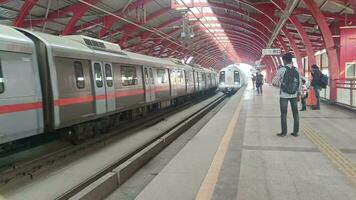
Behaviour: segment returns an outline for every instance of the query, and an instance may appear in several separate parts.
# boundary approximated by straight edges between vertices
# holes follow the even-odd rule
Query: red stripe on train
[[[94,100],[93,96],[84,96],[80,97],[66,98],[59,99],[54,101],[54,105],[57,106],[63,106],[67,105],[84,103],[93,102]],[[120,91],[115,93],[115,92],[108,93],[108,95],[98,95],[95,97],[97,101],[98,100],[113,99],[116,97],[123,97],[136,95],[145,93],[143,89],[134,89],[136,90]]]
[[[54,100],[54,105],[57,106],[62,106],[66,105],[75,104],[91,102],[94,100],[93,97],[94,96],[84,96],[80,97],[66,98],[65,98]]]
[[[3,114],[17,112],[25,111],[37,109],[41,109],[42,107],[42,102],[33,102],[31,103],[14,104],[12,105],[4,105],[0,106],[0,114]]]
[[[31,110],[38,109],[42,108],[42,102],[31,102],[33,103],[28,103],[9,105],[0,105],[0,114],[18,112]],[[84,103],[93,102],[94,100],[93,96],[80,96],[82,97],[64,98],[54,100],[54,105],[57,106],[64,106],[68,105]],[[134,89],[136,90],[131,90],[115,92],[108,93],[107,95],[100,95],[96,96],[97,99],[102,100],[106,99],[106,98],[110,99],[114,99],[116,97],[124,97],[137,95],[145,93],[143,89]]]
[[[137,89],[133,90],[121,91],[115,93],[115,96],[118,97],[134,96],[135,95],[144,94],[144,90],[142,89]]]
[[[154,90],[156,92],[169,91],[170,87],[168,86],[157,86],[159,87],[155,87]]]

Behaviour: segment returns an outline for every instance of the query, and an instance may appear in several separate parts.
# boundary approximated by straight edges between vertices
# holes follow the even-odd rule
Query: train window
[[[221,71],[220,74],[219,79],[220,84],[221,83],[225,82],[225,71]]]
[[[157,69],[157,80],[158,84],[168,83],[166,82],[168,82],[168,75],[166,69]]]
[[[89,46],[92,46],[91,40],[87,39],[84,38],[84,42]]]
[[[240,82],[240,78],[239,71],[234,71],[234,82]]]
[[[112,87],[113,85],[113,79],[112,72],[110,64],[105,64],[105,69],[106,83],[108,87]]]
[[[102,74],[101,65],[99,63],[95,63],[94,66],[94,71],[96,86],[99,88],[103,87],[103,78]]]
[[[136,69],[135,67],[127,66],[121,66],[121,75],[122,85],[124,86],[137,85],[137,78]]]
[[[1,60],[0,61],[0,94],[4,92],[5,89],[4,84],[4,80],[2,71]]]
[[[152,68],[150,68],[149,71],[151,80],[151,84],[154,84],[154,81]]]
[[[83,71],[82,63],[78,61],[75,61],[74,64],[74,71],[76,79],[76,85],[78,89],[83,89],[85,86],[84,72]]]

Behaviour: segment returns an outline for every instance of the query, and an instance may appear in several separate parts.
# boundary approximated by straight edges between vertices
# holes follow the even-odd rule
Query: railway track
[[[118,173],[120,173],[119,178],[117,186],[118,186],[124,182],[140,168],[145,163],[160,152],[163,149],[192,126],[203,117],[203,116],[214,108],[226,98],[226,95],[222,95],[212,101],[206,106],[190,115],[181,121],[177,123],[169,129],[162,133],[157,137],[153,139],[133,152],[124,157],[120,159],[116,162],[109,165],[83,182],[72,188],[55,199],[62,200],[71,198],[76,199],[82,199],[93,198],[91,197],[87,197],[88,193],[92,193],[95,188],[91,187],[89,192],[87,191],[81,192],[96,181],[106,176],[106,175],[114,170]],[[99,196],[105,196],[109,194],[99,194]],[[94,196],[99,197],[95,193]]]
[[[0,168],[0,188],[15,184],[24,180],[30,180],[35,178],[40,175],[45,171],[55,167],[58,167],[74,160],[82,155],[86,155],[108,144],[116,141],[128,134],[131,134],[139,130],[157,123],[169,116],[203,100],[208,97],[202,97],[191,102],[187,102],[183,104],[173,107],[171,107],[138,120],[124,124],[122,128],[92,139],[82,144],[74,146],[69,144],[60,146],[60,148],[35,158],[6,164],[7,165]],[[81,186],[72,191],[76,191],[84,186]],[[131,155],[126,158],[121,159],[123,160],[128,159]],[[68,194],[73,194],[73,192],[68,192]],[[64,195],[66,198],[68,195]]]

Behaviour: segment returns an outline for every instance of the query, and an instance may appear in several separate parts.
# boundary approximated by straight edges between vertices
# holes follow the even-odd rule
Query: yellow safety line
[[[214,157],[207,174],[204,179],[197,194],[196,199],[197,200],[207,200],[211,199],[219,176],[224,159],[230,143],[233,134],[235,129],[236,124],[239,118],[241,107],[241,100],[230,122],[229,123],[224,135],[221,141],[217,151]]]
[[[346,175],[346,177],[350,179],[354,186],[356,187],[356,167],[351,161],[347,159],[343,153],[338,149],[329,143],[321,136],[311,128],[310,127],[307,123],[303,121],[303,124],[302,129],[307,138],[313,142],[323,154],[327,156],[332,163],[342,172]]]

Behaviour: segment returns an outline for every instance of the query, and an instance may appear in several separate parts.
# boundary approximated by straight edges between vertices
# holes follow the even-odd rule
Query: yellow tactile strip
[[[303,120],[303,124],[301,128],[306,137],[316,145],[320,151],[322,153],[328,157],[331,161],[331,162],[335,164],[338,169],[346,175],[346,177],[350,179],[353,183],[354,187],[356,187],[356,166],[351,161],[347,159],[343,153],[338,149],[325,140],[322,136],[316,132],[304,121]]]
[[[242,100],[240,100],[239,104],[233,115],[232,119],[229,123],[224,135],[221,141],[217,151],[214,157],[207,174],[204,179],[196,196],[196,200],[207,200],[212,199],[216,183],[217,183],[218,179],[224,160],[226,154],[233,134],[235,130],[237,122],[239,118],[241,109]]]

